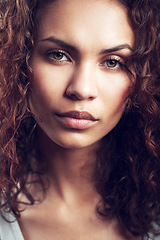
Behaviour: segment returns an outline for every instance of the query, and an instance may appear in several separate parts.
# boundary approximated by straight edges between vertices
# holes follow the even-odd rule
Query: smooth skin
[[[29,104],[39,126],[38,132],[39,146],[48,165],[47,177],[50,181],[50,186],[47,191],[45,200],[41,203],[30,207],[25,207],[19,222],[25,240],[89,240],[132,240],[139,239],[121,231],[116,219],[109,221],[100,218],[96,213],[96,206],[100,199],[95,189],[93,176],[97,150],[101,144],[101,139],[117,125],[124,111],[126,104],[132,77],[127,68],[131,70],[128,60],[134,46],[134,34],[129,22],[126,10],[118,1],[102,0],[59,0],[46,6],[40,17],[38,33],[30,63],[32,70]],[[72,116],[68,117],[61,117],[65,112],[73,112],[88,113],[94,117],[94,121],[90,119],[76,119]],[[34,196],[40,196],[39,186],[32,184],[31,191]]]

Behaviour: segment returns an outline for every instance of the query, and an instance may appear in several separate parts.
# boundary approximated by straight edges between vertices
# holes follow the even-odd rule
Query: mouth
[[[66,128],[75,129],[86,129],[90,127],[98,121],[98,120],[89,113],[85,111],[70,111],[68,112],[57,114],[56,115],[60,121],[62,125],[66,127]]]

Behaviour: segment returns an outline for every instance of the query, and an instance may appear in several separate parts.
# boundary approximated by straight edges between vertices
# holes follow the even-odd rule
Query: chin
[[[45,142],[46,147],[49,146],[51,146],[51,148],[58,147],[65,149],[74,149],[90,148],[90,146],[96,146],[99,141],[96,136],[96,138],[92,135],[93,136],[88,136],[88,134],[78,133],[68,133],[64,132],[64,131],[60,133],[58,132],[52,132],[52,134],[48,131],[49,134],[48,134],[41,129],[39,129],[40,131],[39,130],[40,135],[39,136],[41,139],[44,144]]]
[[[86,144],[79,142],[74,142],[76,141],[72,142],[71,141],[69,142],[55,142],[56,144],[65,149],[70,149],[71,151],[71,149],[75,150],[78,149],[76,150],[89,147],[89,146],[93,144]]]
[[[89,147],[97,144],[97,142],[93,142],[93,140],[91,140],[91,139],[87,141],[88,140],[78,137],[78,139],[76,138],[64,139],[66,138],[60,139],[56,139],[56,142],[53,138],[52,142],[53,140],[55,144],[58,145],[63,148],[67,149],[71,149],[75,150],[86,148],[91,148]]]

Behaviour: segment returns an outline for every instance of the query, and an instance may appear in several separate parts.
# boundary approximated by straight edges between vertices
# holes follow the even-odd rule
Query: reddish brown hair
[[[148,232],[154,229],[152,222],[159,223],[160,211],[160,148],[159,144],[160,128],[160,110],[159,106],[160,88],[159,84],[160,72],[160,32],[159,28],[160,20],[160,2],[157,0],[137,0],[133,1],[129,0],[121,0],[122,4],[127,8],[129,17],[136,36],[136,44],[132,59],[136,77],[129,101],[128,107],[119,123],[103,140],[103,145],[97,159],[96,184],[97,190],[102,195],[102,200],[98,207],[98,212],[104,217],[114,217],[118,218],[121,225],[128,229],[133,235],[144,236]],[[0,96],[1,100],[0,111],[0,141],[1,149],[0,172],[1,178],[0,182],[1,200],[1,204],[3,208],[13,212],[17,217],[21,215],[18,209],[18,195],[22,192],[27,198],[30,204],[34,204],[35,200],[29,192],[27,188],[27,179],[29,174],[36,174],[43,185],[40,177],[42,173],[40,169],[36,173],[33,167],[33,157],[38,154],[36,146],[36,123],[27,105],[29,83],[28,72],[30,71],[28,61],[32,50],[39,17],[45,5],[54,1],[34,0],[9,0],[0,2],[1,15],[0,28]]]

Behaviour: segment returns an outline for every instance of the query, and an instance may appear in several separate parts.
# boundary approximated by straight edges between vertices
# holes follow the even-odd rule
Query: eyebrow
[[[64,40],[60,40],[53,37],[48,37],[50,38],[43,39],[38,42],[46,42],[46,41],[50,42],[55,43],[60,46],[64,48],[67,48],[74,51],[77,51],[76,47],[75,47],[72,45],[63,41]]]
[[[70,44],[65,42],[66,41],[60,40],[52,36],[50,37],[49,37],[45,39],[40,40],[39,42],[46,42],[46,41],[50,42],[55,43],[60,46],[64,48],[67,48],[73,51],[78,52],[77,48]],[[115,52],[126,49],[131,50],[129,51],[133,52],[133,50],[129,44],[122,44],[111,48],[105,49],[101,49],[103,50],[99,53],[102,54],[108,54],[114,52]]]
[[[110,53],[115,52],[126,49],[131,50],[129,51],[133,52],[133,50],[129,44],[122,44],[111,48],[102,50],[100,53],[101,54],[106,54]]]

